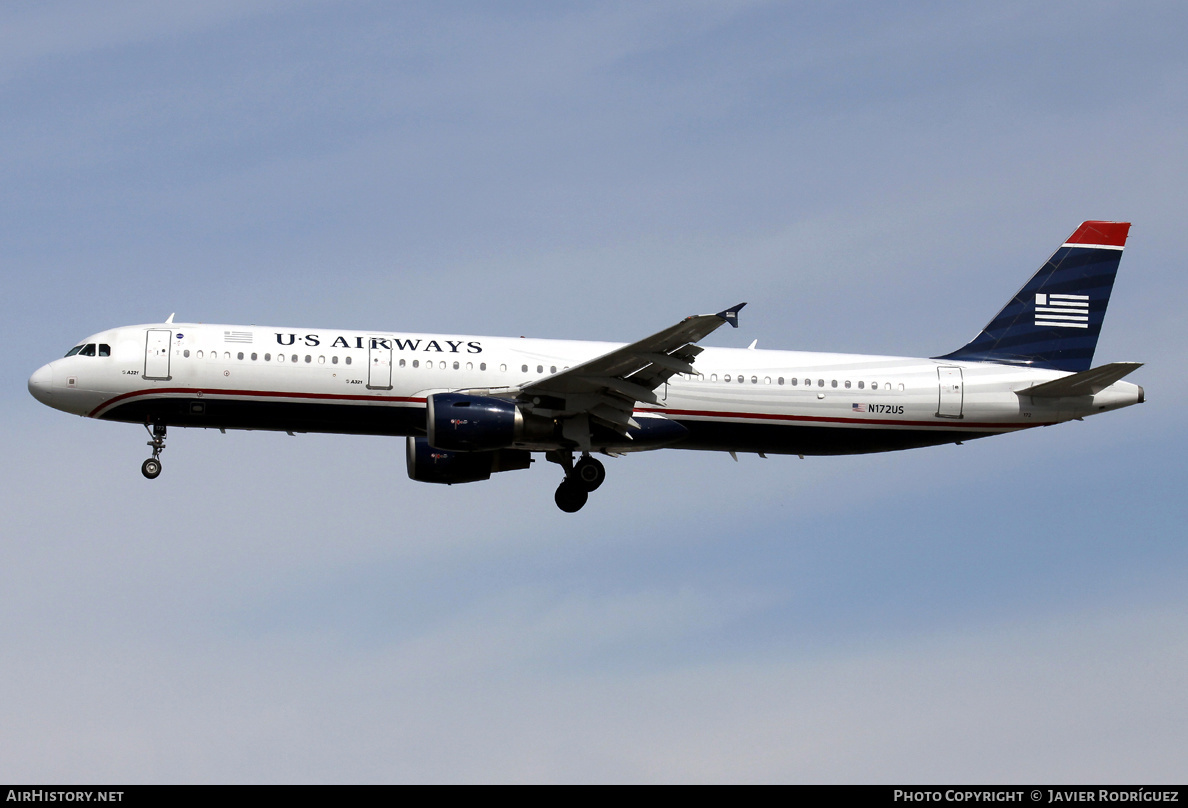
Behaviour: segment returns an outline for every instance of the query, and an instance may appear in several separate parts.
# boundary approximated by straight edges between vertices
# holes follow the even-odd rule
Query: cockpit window
[[[111,353],[110,345],[105,344],[98,344],[98,356],[103,357],[109,357]]]
[[[79,351],[79,355],[84,356],[95,356],[96,350],[96,344],[87,344]]]
[[[73,356],[77,354],[81,351],[83,347],[81,344],[72,348],[65,356],[68,357]]]

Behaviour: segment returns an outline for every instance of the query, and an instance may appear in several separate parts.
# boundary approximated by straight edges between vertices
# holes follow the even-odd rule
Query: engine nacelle
[[[556,427],[552,420],[524,413],[514,402],[498,398],[457,393],[439,393],[427,397],[427,430],[428,444],[434,448],[456,452],[479,452],[507,448],[517,441],[526,439],[537,440],[550,437]]]
[[[406,445],[406,453],[408,474],[411,479],[422,482],[446,484],[454,484],[486,480],[494,473],[528,468],[531,462],[530,451],[505,449],[490,451],[455,452],[433,448],[425,437],[408,437]]]

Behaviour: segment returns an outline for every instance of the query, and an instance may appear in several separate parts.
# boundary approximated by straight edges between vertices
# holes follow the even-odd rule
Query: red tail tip
[[[1065,243],[1070,244],[1088,244],[1121,247],[1125,245],[1131,222],[1086,221],[1081,224],[1074,233]]]

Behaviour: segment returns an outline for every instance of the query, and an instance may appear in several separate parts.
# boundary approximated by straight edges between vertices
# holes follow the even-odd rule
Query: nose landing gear
[[[555,502],[562,511],[569,513],[577,512],[586,504],[590,492],[594,491],[604,482],[606,474],[603,463],[585,453],[575,466],[570,452],[549,452],[546,458],[561,465],[567,474],[555,493]]]
[[[165,446],[166,432],[166,424],[153,424],[151,427],[145,423],[145,427],[152,439],[146,444],[152,447],[152,457],[144,461],[141,468],[142,475],[148,479],[154,479],[159,476],[162,470],[160,455]]]

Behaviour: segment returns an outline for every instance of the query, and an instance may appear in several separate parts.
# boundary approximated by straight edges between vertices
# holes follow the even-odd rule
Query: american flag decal
[[[1057,294],[1037,293],[1035,297],[1035,325],[1071,328],[1088,328],[1089,295]]]
[[[253,338],[252,332],[238,331],[224,331],[224,341],[228,343],[253,343]]]
[[[852,411],[858,413],[867,413],[867,405],[863,403],[853,403],[852,406]]]

